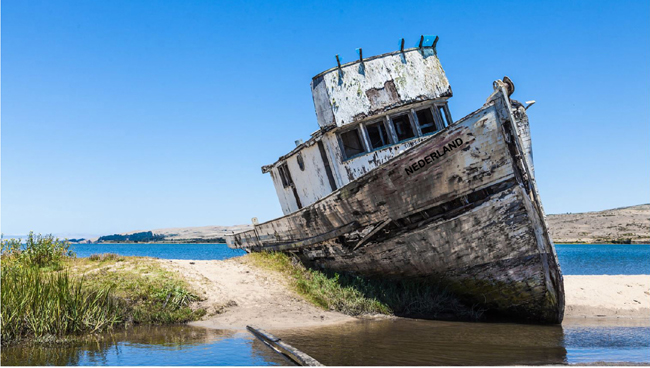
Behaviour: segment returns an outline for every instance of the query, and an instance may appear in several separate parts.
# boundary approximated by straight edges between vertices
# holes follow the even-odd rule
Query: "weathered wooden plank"
[[[251,247],[251,250],[256,251],[268,251],[266,252],[296,250],[327,241],[358,229],[360,226],[357,221],[353,221],[353,222],[320,235],[310,238],[294,242],[281,244],[267,245],[263,246]]]
[[[289,358],[297,364],[304,366],[324,366],[322,364],[310,356],[290,345],[281,341],[281,339],[259,328],[250,325],[246,327],[251,333],[273,349]]]

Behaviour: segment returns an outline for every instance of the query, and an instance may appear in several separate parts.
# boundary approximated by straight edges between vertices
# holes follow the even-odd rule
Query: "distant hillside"
[[[117,243],[153,242],[168,243],[220,243],[225,241],[224,236],[233,232],[243,231],[252,228],[252,225],[237,225],[233,226],[212,226],[158,229],[145,231],[142,230],[110,235],[106,235],[95,239],[88,240],[88,242]]]
[[[547,220],[550,234],[555,243],[650,243],[650,204],[644,204],[635,206],[619,208],[595,212],[548,215]]]
[[[561,243],[650,243],[650,204],[613,209],[596,212],[548,215],[547,220],[551,236],[554,242]],[[234,226],[212,226],[143,230],[103,236],[99,238],[86,240],[90,242],[151,242],[174,243],[209,243],[224,242],[224,235],[232,233],[251,229],[253,225],[236,225]]]

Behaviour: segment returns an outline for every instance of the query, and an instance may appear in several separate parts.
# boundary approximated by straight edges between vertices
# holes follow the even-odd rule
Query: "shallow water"
[[[117,332],[103,334],[98,338],[82,344],[63,346],[15,346],[2,348],[1,365],[66,365],[157,366],[178,365],[197,366],[226,365],[253,366],[262,365],[287,365],[291,362],[274,352],[261,342],[247,333],[222,330],[212,330],[181,325],[183,326],[141,326]]]
[[[617,327],[580,325],[554,326],[444,322],[420,320],[396,319],[392,320],[366,320],[327,327],[274,332],[282,340],[307,353],[325,365],[528,365],[567,364],[599,362],[621,362],[650,363],[650,327],[622,326]],[[2,349],[2,365],[198,365],[293,365],[290,361],[273,351],[246,331],[212,330],[186,326],[150,327],[145,326],[106,335],[101,339],[74,346],[60,347],[31,347],[17,346]]]
[[[364,321],[307,330],[297,330],[278,333],[284,341],[297,347],[326,365],[533,365],[587,363],[600,361],[611,362],[641,362],[650,363],[650,327],[562,326],[546,326],[511,324],[468,323],[397,319],[398,320]]]

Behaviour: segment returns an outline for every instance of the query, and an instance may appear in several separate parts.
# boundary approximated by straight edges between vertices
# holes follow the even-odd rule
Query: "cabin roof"
[[[451,89],[434,47],[422,47],[387,53],[345,64],[328,70],[314,77],[311,84],[313,98],[318,124],[322,128],[332,125],[338,127],[353,124],[392,109],[414,103],[451,97],[452,93]]]
[[[280,162],[285,160],[301,151],[303,148],[312,146],[314,144],[327,132],[333,129],[334,127],[323,128],[325,129],[320,129],[312,133],[310,139],[298,145],[288,153],[284,155],[279,157],[274,163],[262,166],[262,173],[266,173],[270,171],[271,168]]]
[[[422,50],[426,48],[409,48],[402,50],[404,51],[399,50],[391,52],[381,54],[369,57],[363,59],[363,62],[366,62],[392,55],[396,55],[409,52]],[[328,73],[339,70],[339,66],[335,66],[320,73],[311,78],[314,80],[319,78]],[[341,64],[341,69],[347,68],[354,65],[361,63],[361,60],[357,60]],[[431,49],[431,47],[426,47],[427,49]]]

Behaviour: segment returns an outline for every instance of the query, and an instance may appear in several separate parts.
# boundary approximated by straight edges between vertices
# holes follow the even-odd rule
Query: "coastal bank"
[[[394,285],[377,285],[358,279],[306,269],[283,254],[252,254],[221,260],[185,260],[98,254],[83,259],[63,255],[67,249],[61,248],[56,261],[37,267],[39,280],[48,285],[57,277],[76,289],[70,294],[61,289],[57,295],[74,295],[82,289],[95,296],[99,290],[110,307],[110,318],[100,330],[117,330],[129,325],[175,323],[192,321],[190,325],[244,332],[247,325],[255,325],[270,331],[313,328],[363,320],[389,320],[404,316],[419,319],[418,310],[434,309],[442,312],[435,319],[451,319],[447,312],[451,311],[461,315],[460,320],[480,320],[480,311],[460,309],[442,290],[422,291],[407,285],[411,295],[396,293]],[[650,325],[650,275],[564,275],[567,300],[564,324],[579,323],[619,324],[624,321],[637,325]],[[44,332],[31,337],[57,338],[97,331],[93,328],[63,329],[51,319],[37,317],[48,315],[43,297],[34,295],[23,279],[12,280],[12,266],[25,265],[26,259],[18,262],[5,252],[3,256],[3,308],[3,337],[7,331],[12,300],[17,302],[23,297],[21,292],[29,293],[34,308],[24,310],[29,316],[40,320]],[[24,252],[19,256],[27,259],[30,252]],[[405,305],[398,302],[402,299],[412,301]],[[28,330],[22,337],[30,338]],[[33,251],[32,258],[39,254]]]
[[[272,331],[278,330],[331,325],[367,318],[381,319],[395,317],[388,314],[361,315],[354,317],[338,312],[317,307],[296,292],[295,285],[290,278],[281,272],[259,267],[249,260],[249,255],[220,261],[200,260],[158,260],[170,271],[178,274],[197,290],[204,300],[198,302],[198,306],[206,309],[207,313],[200,321],[191,322],[192,325],[219,329],[230,329],[243,330],[248,325],[253,324]],[[650,275],[570,275],[564,276],[567,299],[564,325],[589,320],[603,324],[617,325],[623,321],[629,321],[637,324],[650,325]]]

